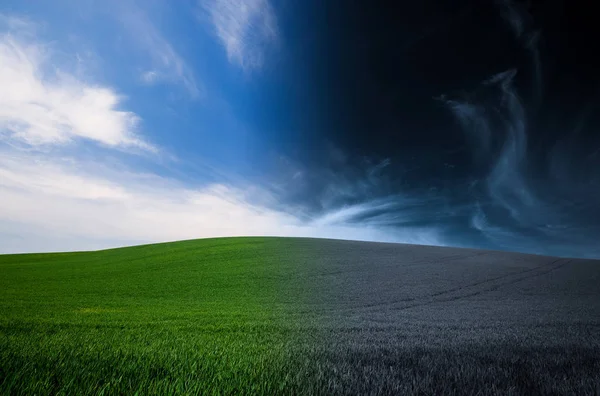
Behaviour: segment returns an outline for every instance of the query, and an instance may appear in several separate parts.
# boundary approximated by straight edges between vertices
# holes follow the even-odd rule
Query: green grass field
[[[275,238],[224,238],[160,244],[93,252],[14,255],[0,256],[0,394],[75,394],[154,393],[161,394],[202,392],[208,394],[296,392],[302,381],[293,365],[303,359],[294,352],[296,344],[312,335],[296,328],[297,311],[308,296],[300,280],[289,278],[295,272],[291,240]]]

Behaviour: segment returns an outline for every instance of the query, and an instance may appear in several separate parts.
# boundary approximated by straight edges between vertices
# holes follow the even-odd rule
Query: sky
[[[257,235],[317,237],[493,249],[573,257],[600,257],[600,108],[600,78],[592,38],[598,31],[590,13],[568,1],[520,2],[505,0],[473,1],[425,1],[402,4],[390,1],[192,0],[58,0],[54,1],[7,0],[0,7],[0,253],[85,250],[206,237]]]

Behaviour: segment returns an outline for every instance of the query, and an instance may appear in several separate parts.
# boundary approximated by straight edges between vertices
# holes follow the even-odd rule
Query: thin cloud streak
[[[541,31],[533,29],[533,19],[524,6],[511,0],[497,0],[497,4],[500,9],[500,14],[511,28],[515,36],[521,43],[523,47],[530,52],[531,59],[533,67],[533,76],[535,99],[537,104],[541,100],[543,92],[542,73],[542,64],[538,45],[541,35]]]
[[[154,84],[162,81],[180,84],[186,88],[192,98],[197,98],[203,93],[190,67],[184,59],[156,27],[142,9],[131,2],[120,3],[113,15],[120,21],[124,29],[129,31],[131,39],[151,58],[152,68],[141,73],[140,79],[147,84]]]

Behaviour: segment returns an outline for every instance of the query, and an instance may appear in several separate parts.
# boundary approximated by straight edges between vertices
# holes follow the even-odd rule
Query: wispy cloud
[[[393,162],[388,158],[354,158],[329,141],[324,162],[303,165],[287,157],[278,158],[276,167],[279,173],[271,191],[286,204],[282,209],[302,220],[306,226],[316,229],[329,229],[333,227],[350,227],[367,235],[377,235],[379,241],[433,245],[447,245],[448,239],[445,234],[447,230],[442,222],[447,221],[448,213],[439,214],[445,210],[446,203],[444,197],[433,194],[404,192],[391,188],[391,181],[388,172]]]
[[[478,104],[459,100],[445,100],[446,103],[460,121],[466,132],[476,137],[472,141],[474,152],[483,151],[488,162],[494,157],[493,163],[487,164],[490,170],[486,177],[485,182],[488,194],[496,204],[502,207],[517,224],[535,227],[539,217],[547,214],[540,212],[540,203],[524,176],[527,150],[527,121],[524,107],[513,84],[516,70],[512,69],[493,75],[481,84]],[[483,230],[483,225],[490,224],[481,208],[478,205],[473,223],[478,230]],[[494,136],[502,142],[498,153],[490,152],[490,141]],[[491,226],[489,230],[497,230]]]
[[[1,27],[0,35],[0,137],[4,140],[10,140],[32,146],[66,143],[78,138],[88,139],[113,147],[123,147],[132,146],[154,150],[135,133],[139,118],[136,114],[118,108],[123,98],[111,88],[81,81],[66,70],[59,69],[52,61],[53,54],[51,47],[35,39],[31,22],[13,17],[9,18],[5,17],[1,21],[10,21]]]
[[[482,139],[472,139],[474,153],[486,149],[488,163],[484,164],[489,171],[480,183],[486,193],[472,207],[471,226],[498,247],[535,253],[597,257],[598,250],[590,238],[600,235],[594,210],[588,202],[596,202],[588,197],[598,196],[597,180],[590,174],[583,174],[579,167],[586,168],[580,163],[574,167],[572,153],[568,152],[566,143],[561,145],[548,154],[550,174],[536,174],[528,167],[531,163],[527,146],[529,124],[526,109],[515,85],[516,70],[512,69],[494,75],[482,83],[472,102],[468,103],[460,100],[445,100],[448,106],[463,123],[466,132],[475,133],[483,131],[501,142],[496,151],[488,151]],[[580,212],[586,205],[587,199],[586,218],[582,217]]]
[[[394,202],[388,199],[379,199],[381,200],[370,201],[352,205],[347,205],[329,212],[326,212],[321,216],[314,220],[314,224],[319,225],[328,225],[351,222],[355,219],[360,217],[363,215],[370,215],[375,212],[382,210],[386,211],[397,206]]]
[[[448,99],[443,95],[436,99],[442,101],[446,106],[450,108],[452,112],[465,132],[469,134],[469,137],[479,149],[473,152],[477,160],[485,160],[489,157],[490,153],[493,136],[492,129],[486,116],[486,111],[485,107],[479,104],[470,102],[469,100],[458,100]]]
[[[198,97],[202,92],[191,68],[184,59],[153,23],[143,9],[132,2],[120,2],[118,8],[112,13],[130,34],[131,39],[135,42],[142,51],[149,55],[152,63],[151,68],[142,72],[139,78],[144,82],[150,84],[157,83],[162,81],[180,84],[184,86],[192,97]]]
[[[521,37],[526,31],[527,26],[529,21],[529,16],[523,6],[517,4],[511,0],[497,0],[496,3],[500,8],[502,16],[510,26],[514,33],[517,37]]]
[[[530,52],[533,69],[533,78],[535,98],[538,103],[541,99],[543,87],[542,80],[542,64],[538,45],[541,35],[540,30],[534,29],[533,19],[524,5],[511,0],[495,0],[498,6],[502,17],[510,27],[516,38],[520,41],[524,48]]]
[[[150,70],[142,73],[140,77],[143,82],[147,84],[153,84],[157,82],[160,78],[160,73],[154,70]]]
[[[208,12],[216,34],[226,51],[229,61],[247,70],[260,68],[264,64],[266,48],[278,40],[278,32],[276,16],[268,0],[201,0],[201,5]]]

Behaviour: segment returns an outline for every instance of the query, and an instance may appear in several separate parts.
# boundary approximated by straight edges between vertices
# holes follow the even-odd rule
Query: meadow
[[[511,253],[405,245],[311,239],[246,237],[194,240],[91,252],[0,255],[0,394],[515,394],[600,394],[600,262],[592,260],[573,260]]]

